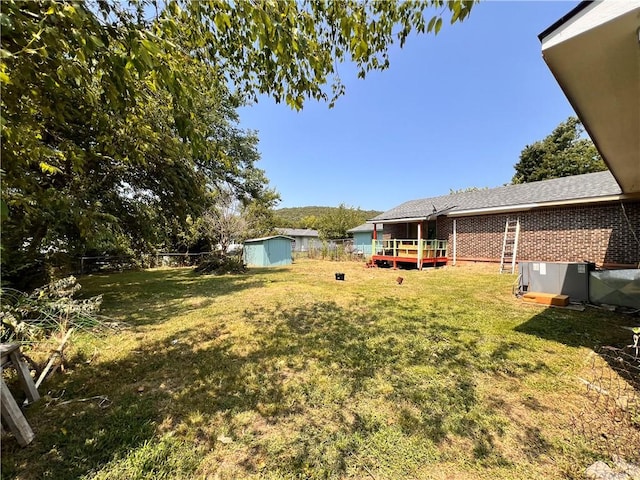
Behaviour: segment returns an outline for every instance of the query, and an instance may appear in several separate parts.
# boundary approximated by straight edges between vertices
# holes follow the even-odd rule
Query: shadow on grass
[[[83,287],[83,296],[103,294],[103,308],[122,320],[132,325],[158,324],[188,311],[207,307],[226,295],[234,294],[242,290],[261,287],[269,276],[286,270],[286,268],[256,269],[249,273],[236,275],[202,275],[194,272],[192,268],[163,269],[89,276],[81,278],[79,282]]]
[[[551,308],[547,308],[516,328],[517,331],[564,344],[573,347],[585,347],[594,351],[614,370],[629,382],[635,390],[640,392],[640,383],[635,376],[638,368],[637,361],[632,358],[633,350],[629,347],[632,342],[632,333],[628,328],[640,325],[640,319],[636,316],[612,312],[594,308],[587,308],[584,312]],[[620,350],[620,355],[613,355],[609,347]],[[630,364],[622,358],[629,358]]]
[[[583,312],[550,307],[543,310],[515,328],[516,331],[561,343],[573,347],[583,347],[592,348],[602,345],[608,345],[622,347],[630,342],[631,336],[630,332],[625,327],[637,325],[640,320],[629,315],[611,312],[589,307]]]
[[[480,403],[476,389],[476,375],[492,371],[491,363],[497,358],[515,374],[523,376],[545,365],[524,367],[506,354],[518,344],[502,343],[487,355],[479,349],[480,331],[440,323],[436,315],[427,318],[417,304],[385,301],[362,308],[361,304],[346,308],[331,301],[318,301],[296,307],[246,308],[243,319],[256,333],[239,339],[225,324],[212,325],[205,330],[185,330],[176,344],[171,337],[146,345],[119,361],[78,367],[73,376],[60,378],[56,389],[72,400],[107,394],[113,404],[103,410],[92,401],[45,407],[41,404],[33,416],[38,437],[26,451],[3,443],[3,471],[8,478],[17,474],[24,478],[77,478],[103,469],[141,449],[163,432],[178,432],[213,457],[223,459],[233,446],[237,478],[266,469],[277,477],[337,478],[356,468],[364,477],[370,470],[390,478],[408,477],[437,455],[437,446],[450,436],[464,439],[475,461],[507,465],[495,441],[503,432],[504,422],[490,405]],[[241,277],[197,277],[189,271],[153,271],[154,280],[128,289],[134,281],[146,282],[148,277],[129,276],[129,283],[114,284],[112,302],[144,302],[160,294],[166,302],[194,295],[214,294],[210,301],[235,289],[259,285],[260,279]],[[176,314],[175,306],[158,308],[135,324],[164,321]],[[221,432],[233,440],[232,447],[218,441]],[[535,446],[540,452],[549,447],[539,440]],[[110,283],[104,277],[90,288]],[[156,292],[154,282],[167,283]]]

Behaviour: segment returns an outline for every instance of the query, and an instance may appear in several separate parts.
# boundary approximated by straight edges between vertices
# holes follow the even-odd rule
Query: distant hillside
[[[275,214],[277,226],[281,227],[298,228],[319,228],[318,220],[323,217],[329,216],[339,211],[339,207],[313,206],[307,206],[303,207],[297,207],[276,209]],[[381,211],[354,209],[362,219],[362,223],[368,219],[372,218],[381,213]]]

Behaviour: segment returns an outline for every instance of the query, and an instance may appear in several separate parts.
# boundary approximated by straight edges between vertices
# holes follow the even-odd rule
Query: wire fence
[[[110,255],[100,256],[83,256],[80,260],[80,274],[87,274],[91,273],[128,270],[140,268],[174,267],[197,266],[212,253],[210,252],[187,253],[177,252],[160,252],[155,254],[145,254],[138,257],[121,255],[121,256]]]
[[[605,346],[594,350],[588,360],[587,378],[579,378],[585,389],[584,394],[587,400],[584,408],[573,417],[573,427],[588,443],[598,453],[609,458],[620,457],[637,464],[640,460],[640,358],[633,347],[620,348]]]
[[[177,267],[197,266],[212,253],[210,252],[187,253],[177,252],[160,252],[153,254],[144,254],[139,256],[115,255],[93,256],[84,256],[80,258],[79,273],[84,274],[130,270],[140,268]],[[305,258],[318,259],[336,261],[363,261],[365,256],[362,251],[356,248],[350,238],[343,240],[331,240],[318,245],[312,245],[304,251],[292,251],[293,259]]]
[[[352,239],[345,239],[343,240],[333,240],[325,242],[319,245],[312,245],[305,251],[292,251],[294,260],[301,258],[320,259],[334,261],[363,261],[366,255],[354,245]]]

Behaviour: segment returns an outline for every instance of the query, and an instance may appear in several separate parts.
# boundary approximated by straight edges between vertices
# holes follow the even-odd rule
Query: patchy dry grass
[[[105,338],[85,337],[77,340],[69,351],[69,370],[46,384],[49,394],[26,413],[38,436],[32,445],[22,450],[9,438],[2,445],[2,475],[7,478],[155,479],[160,478],[254,479],[540,478],[577,477],[602,452],[572,429],[571,416],[587,406],[582,385],[577,381],[590,349],[600,344],[626,344],[628,332],[618,327],[630,319],[597,310],[580,312],[523,305],[510,294],[515,277],[474,266],[422,271],[399,271],[364,268],[361,264],[301,261],[290,267],[252,271],[244,275],[215,277],[195,275],[191,269],[158,270],[81,278],[86,294],[103,293],[105,313],[131,327]],[[98,401],[72,401],[107,395],[111,403],[100,405]],[[346,272],[346,282],[334,281],[335,271]]]

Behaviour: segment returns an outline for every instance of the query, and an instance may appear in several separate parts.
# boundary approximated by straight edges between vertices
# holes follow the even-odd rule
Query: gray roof
[[[373,224],[369,223],[365,223],[365,224],[360,225],[349,230],[346,231],[349,233],[369,232],[373,232]],[[382,224],[376,226],[377,231],[382,231],[383,229]]]
[[[293,241],[294,239],[290,237],[283,235],[272,235],[274,236],[270,236],[258,238],[248,239],[243,242],[246,243],[254,243],[268,240],[276,238],[284,238]]]
[[[377,220],[388,220],[426,217],[435,213],[440,214],[445,214],[469,210],[522,206],[523,210],[532,204],[548,202],[567,202],[572,200],[594,198],[622,194],[621,190],[613,176],[609,171],[599,172],[559,178],[523,184],[510,185],[489,189],[457,193],[443,196],[408,201],[373,218],[370,222]]]
[[[277,230],[279,233],[293,237],[319,237],[319,234],[317,230],[309,229],[282,228],[278,228]]]

